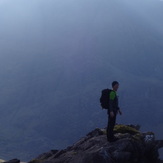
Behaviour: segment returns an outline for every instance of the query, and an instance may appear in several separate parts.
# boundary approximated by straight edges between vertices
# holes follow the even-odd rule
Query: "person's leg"
[[[108,114],[108,119],[107,132],[107,140],[109,141],[113,141],[114,139],[114,134],[113,130],[116,122],[116,113],[114,117],[112,117],[109,115]]]

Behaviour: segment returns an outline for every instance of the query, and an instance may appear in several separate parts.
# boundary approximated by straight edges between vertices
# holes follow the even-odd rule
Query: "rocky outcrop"
[[[117,141],[111,143],[107,141],[106,136],[106,129],[96,129],[88,134],[73,145],[66,149],[60,150],[52,150],[46,153],[42,154],[35,159],[28,163],[154,163],[159,162],[159,158],[158,149],[163,147],[163,140],[155,140],[154,133],[150,132],[142,133],[138,130],[140,126],[126,125],[116,125],[114,130]]]
[[[16,159],[11,159],[13,160],[5,161],[3,162],[5,163],[20,163],[20,160]]]

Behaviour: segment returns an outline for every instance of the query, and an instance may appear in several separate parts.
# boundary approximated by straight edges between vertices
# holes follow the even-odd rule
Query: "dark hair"
[[[120,84],[116,81],[114,81],[112,82],[112,86],[113,88],[116,84]]]

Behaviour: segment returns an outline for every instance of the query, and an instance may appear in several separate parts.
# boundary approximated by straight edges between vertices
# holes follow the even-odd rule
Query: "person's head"
[[[113,81],[112,83],[112,87],[114,91],[117,91],[119,87],[119,83],[117,81]]]

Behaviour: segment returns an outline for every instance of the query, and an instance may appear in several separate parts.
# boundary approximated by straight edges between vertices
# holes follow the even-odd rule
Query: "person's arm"
[[[118,109],[118,112],[121,116],[122,114],[122,113],[120,109]]]
[[[118,105],[118,107],[117,114],[118,112],[121,116],[122,114],[122,113]]]

